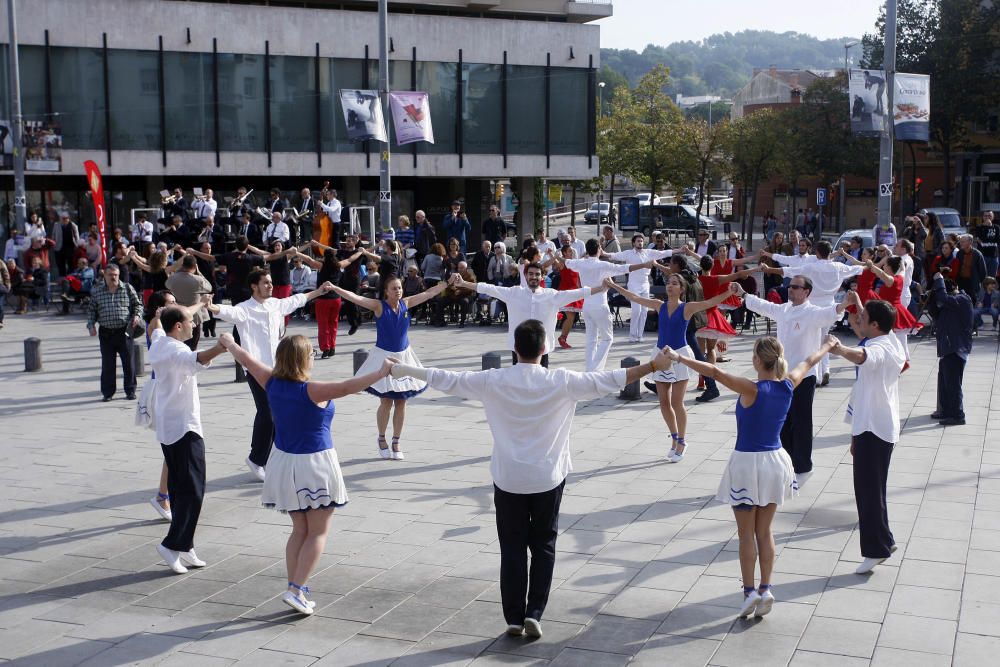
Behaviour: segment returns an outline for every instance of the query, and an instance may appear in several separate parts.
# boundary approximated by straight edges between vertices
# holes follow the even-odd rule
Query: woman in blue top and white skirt
[[[766,336],[755,341],[752,364],[757,374],[757,381],[727,373],[712,364],[698,361],[672,350],[668,351],[673,363],[681,364],[696,373],[711,377],[740,395],[736,407],[737,441],[721,480],[716,499],[732,506],[738,529],[740,563],[744,589],[744,601],[739,613],[741,618],[752,614],[760,618],[770,612],[774,601],[771,586],[775,549],[771,526],[777,507],[798,491],[791,459],[781,446],[780,433],[792,400],[793,390],[809,372],[835,344],[836,339],[829,336],[820,348],[789,373],[783,354],[783,345],[774,337]],[[755,570],[758,561],[760,565],[760,586],[755,586]]]
[[[409,366],[422,367],[419,359],[409,346],[408,331],[410,324],[409,310],[441,294],[448,286],[448,281],[442,281],[421,293],[404,298],[401,278],[394,275],[385,280],[382,285],[382,299],[378,300],[364,297],[337,286],[332,289],[343,298],[374,313],[376,324],[376,342],[365,362],[357,371],[356,378],[380,368],[385,359],[391,357]],[[426,390],[426,383],[413,378],[396,378],[385,376],[366,389],[381,400],[376,413],[379,455],[384,459],[403,460],[404,456],[399,443],[404,423],[406,400]],[[388,424],[392,412],[394,432],[391,451],[385,436]]]
[[[261,499],[262,505],[290,514],[293,528],[286,546],[288,588],[282,598],[286,604],[305,615],[312,615],[315,604],[308,599],[307,581],[324,550],[333,510],[348,503],[348,495],[332,440],[330,426],[335,410],[333,400],[355,393],[388,376],[393,364],[391,359],[383,360],[377,370],[342,382],[313,382],[308,379],[313,365],[313,349],[308,339],[300,334],[284,338],[276,348],[274,369],[269,368],[243,350],[228,333],[220,336],[220,342],[266,391],[270,402],[275,429],[274,443],[271,449]]]

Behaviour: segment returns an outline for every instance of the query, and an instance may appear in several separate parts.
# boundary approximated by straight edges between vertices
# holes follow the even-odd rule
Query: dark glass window
[[[109,69],[112,147],[117,150],[158,150],[160,146],[159,91],[158,86],[158,51],[109,50]]]
[[[362,87],[362,75],[363,59],[342,59],[320,58],[320,88],[323,152],[361,152],[361,144],[348,141],[340,98],[340,89],[358,89]]]
[[[219,54],[219,90],[221,151],[265,151],[266,123],[264,89],[264,55]]]
[[[463,79],[465,83],[463,110],[463,128],[464,152],[476,154],[502,154],[501,137],[501,66],[488,64],[468,64],[463,66]]]
[[[533,66],[508,66],[508,96],[507,105],[509,154],[545,154],[545,133],[544,120],[545,98],[544,68]]]
[[[214,151],[213,78],[211,53],[164,52],[164,65],[165,112],[168,150]]]
[[[423,142],[418,143],[418,152],[429,153],[456,153],[455,134],[456,121],[457,63],[418,62],[416,90],[428,92],[435,142],[431,144]]]
[[[586,155],[588,151],[587,133],[588,129],[588,70],[565,68],[551,68],[551,92],[550,123],[551,153],[555,155]]]
[[[278,152],[311,152],[316,150],[316,120],[315,59],[308,57],[280,56],[270,56],[272,150]]]
[[[61,125],[63,134],[63,146],[67,149],[105,149],[105,110],[102,49],[51,47],[51,87],[54,121]],[[35,75],[44,87],[44,69],[40,68]],[[22,82],[27,78],[28,72],[22,68]]]

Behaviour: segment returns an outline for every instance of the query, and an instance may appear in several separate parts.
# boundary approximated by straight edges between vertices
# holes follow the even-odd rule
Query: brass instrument
[[[260,216],[269,221],[272,219],[272,212],[268,207],[260,206],[255,209],[256,214]]]
[[[288,217],[296,222],[300,221],[303,218],[314,214],[314,211],[310,210],[306,210],[300,213],[295,211],[294,209],[285,209],[288,213]]]
[[[161,205],[167,205],[174,204],[177,200],[177,196],[172,194],[168,196],[161,197]]]
[[[233,198],[229,208],[236,208],[243,205],[244,201],[248,198],[253,191],[253,188],[249,190],[241,196],[237,196]]]

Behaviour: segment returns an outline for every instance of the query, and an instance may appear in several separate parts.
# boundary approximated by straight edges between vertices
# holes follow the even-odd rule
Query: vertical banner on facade
[[[431,119],[428,96],[427,92],[411,91],[395,91],[389,93],[390,105],[397,144],[402,145],[422,141],[434,144],[434,137]]]
[[[357,142],[371,140],[388,143],[384,120],[378,92],[374,90],[342,89],[340,93],[348,140]]]
[[[47,121],[24,121],[22,128],[22,142],[25,152],[25,171],[36,171],[57,172],[61,171],[61,155],[62,141],[61,126]]]
[[[885,72],[880,70],[859,70],[851,69],[849,73],[849,92],[850,114],[852,132],[856,134],[879,134],[887,128],[887,96]]]
[[[107,266],[106,245],[107,232],[106,221],[106,211],[102,180],[101,174],[97,165],[92,161],[89,160],[84,162],[84,166],[87,178],[95,208],[102,256],[101,258],[102,266]]]
[[[895,139],[902,141],[908,141],[929,142],[930,90],[930,75],[896,73],[894,79],[893,117],[895,130]]]
[[[11,122],[8,120],[0,120],[0,170],[13,170],[13,156],[14,152],[13,139],[13,134],[11,130]]]

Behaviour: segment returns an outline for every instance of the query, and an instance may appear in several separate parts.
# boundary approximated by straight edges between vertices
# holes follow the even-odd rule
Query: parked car
[[[945,235],[954,234],[960,236],[967,233],[967,228],[961,224],[961,219],[957,212],[953,209],[925,209],[920,212],[929,211],[937,213],[937,211],[953,212],[954,216],[949,215],[946,217],[940,218],[943,226],[942,229]],[[870,247],[874,245],[873,228],[871,227],[860,229],[850,229],[842,233],[837,239],[833,246],[835,250],[844,242],[849,242],[855,237],[859,237],[862,241],[862,247]],[[897,232],[901,231],[897,225]]]
[[[960,214],[958,210],[951,208],[939,207],[921,209],[919,212],[924,214],[929,213],[934,213],[938,218],[945,236],[952,234],[961,235],[967,233],[967,228],[964,224]]]
[[[635,195],[639,200],[639,206],[647,206],[651,204],[660,204],[660,195],[651,195],[651,193],[640,193]]]
[[[611,208],[610,203],[604,202],[594,202],[584,214],[584,219],[585,223],[594,224],[600,224],[607,223],[611,214]]]
[[[710,234],[714,234],[716,227],[715,222],[710,216],[704,215],[699,216],[693,206],[681,204],[655,204],[639,208],[638,225],[637,230],[648,236],[654,231],[659,230],[684,232],[694,237],[699,229],[706,229]],[[621,229],[625,230],[624,224]]]

